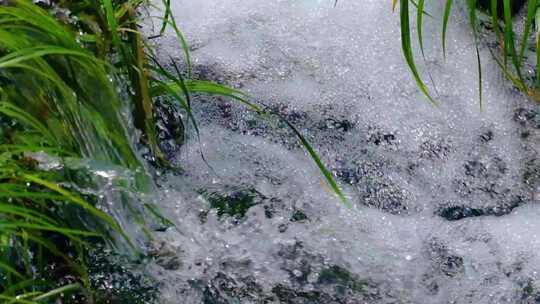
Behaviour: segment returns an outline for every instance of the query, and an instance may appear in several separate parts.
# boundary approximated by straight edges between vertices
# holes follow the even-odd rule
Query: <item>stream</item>
[[[416,56],[424,80],[429,84],[428,70],[437,89],[430,86],[439,107],[433,105],[419,92],[402,56],[398,12],[392,12],[390,0],[340,0],[334,8],[334,0],[173,0],[174,15],[191,48],[194,77],[229,85],[248,93],[254,100],[280,113],[303,133],[335,176],[353,208],[343,206],[289,128],[282,123],[259,116],[233,100],[219,97],[193,96],[193,110],[200,127],[200,141],[190,127],[188,140],[173,156],[183,172],[160,177],[159,207],[178,227],[156,232],[155,261],[147,267],[157,279],[162,303],[208,304],[259,303],[370,303],[477,303],[540,303],[540,109],[510,86],[490,54],[486,40],[480,46],[483,69],[484,106],[479,109],[477,65],[472,36],[464,11],[455,9],[448,30],[447,57],[443,58],[440,40],[442,1],[425,5],[432,18],[426,17],[424,33],[426,60]],[[155,41],[160,56],[183,62],[182,50],[171,33]]]

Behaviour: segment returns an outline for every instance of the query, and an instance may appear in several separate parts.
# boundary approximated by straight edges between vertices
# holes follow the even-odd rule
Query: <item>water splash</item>
[[[227,100],[200,97],[194,108],[202,126],[202,144],[190,140],[177,157],[185,170],[181,176],[167,176],[162,183],[162,207],[178,225],[178,230],[170,229],[159,236],[167,249],[160,265],[149,266],[162,283],[163,302],[173,303],[261,303],[529,303],[540,297],[540,228],[537,220],[540,210],[532,201],[539,182],[537,164],[539,129],[533,122],[539,113],[505,83],[487,48],[482,48],[486,91],[484,112],[478,109],[476,61],[470,32],[465,18],[457,13],[449,31],[446,63],[437,43],[430,43],[426,66],[433,74],[441,107],[437,109],[427,103],[414,84],[400,52],[398,17],[391,12],[390,4],[383,1],[340,1],[336,8],[328,1],[263,1],[249,0],[175,1],[175,13],[192,46],[195,76],[235,85],[273,107],[304,132],[330,166],[356,207],[346,211],[324,186],[319,173],[286,127],[269,123]],[[434,19],[426,18],[425,41],[438,41],[440,3],[428,8]],[[181,58],[181,52],[170,37],[158,42],[160,52]],[[162,262],[164,256],[177,259],[180,263]],[[200,159],[200,147],[212,169]],[[231,214],[241,204],[243,212]]]

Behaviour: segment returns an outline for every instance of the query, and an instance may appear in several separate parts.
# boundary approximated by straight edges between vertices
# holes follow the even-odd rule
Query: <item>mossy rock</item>
[[[318,284],[330,284],[339,286],[341,288],[347,288],[352,290],[356,292],[362,293],[366,292],[369,282],[359,279],[349,271],[341,266],[334,265],[327,268],[323,269],[320,273],[318,280]]]
[[[239,220],[245,217],[249,209],[254,206],[264,203],[268,199],[262,194],[252,187],[234,186],[225,186],[224,188],[216,191],[202,190],[201,193],[209,203],[211,209],[216,209],[218,217],[229,216]]]

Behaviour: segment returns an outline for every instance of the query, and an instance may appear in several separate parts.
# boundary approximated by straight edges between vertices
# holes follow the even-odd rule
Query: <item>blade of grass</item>
[[[518,64],[522,67],[525,50],[528,44],[529,36],[533,21],[534,20],[537,8],[537,0],[528,0],[527,3],[527,14],[524,26],[523,32],[520,49],[519,56]]]
[[[482,74],[482,70],[481,59],[479,49],[479,45],[477,27],[477,21],[476,8],[477,0],[467,0],[467,2],[469,13],[469,21],[473,32],[473,36],[475,48],[477,62],[478,84],[479,106],[482,111],[483,105],[483,95]]]
[[[453,0],[446,0],[446,4],[445,5],[443,18],[442,33],[442,41],[443,57],[446,58],[446,40],[447,28],[453,2]]]
[[[535,19],[536,31],[536,83],[536,87],[539,92],[540,90],[540,39],[540,9],[538,9],[536,13]]]
[[[423,15],[424,7],[425,0],[420,0],[418,1],[417,10],[417,28],[418,40],[422,56],[425,60],[424,46],[423,41]]]
[[[311,145],[295,126],[286,119],[280,115],[276,113],[280,119],[286,123],[289,128],[290,128],[300,141],[302,145],[316,164],[318,168],[323,175],[327,182],[330,186],[341,202],[344,206],[350,209],[353,207],[346,198],[334,179],[331,172],[329,171],[323,163],[320,158]]]
[[[411,43],[410,27],[409,18],[409,0],[400,0],[400,16],[401,30],[402,50],[407,63],[416,82],[418,87],[421,91],[428,99],[432,104],[437,105],[435,101],[431,96],[426,86],[422,80],[420,76],[416,66],[414,60]]]
[[[516,51],[514,40],[514,34],[512,17],[511,6],[511,0],[503,0],[503,4],[504,10],[503,9],[505,26],[504,31],[504,43],[512,62],[517,74],[518,78],[523,82],[521,71],[521,67],[519,63],[518,55]]]

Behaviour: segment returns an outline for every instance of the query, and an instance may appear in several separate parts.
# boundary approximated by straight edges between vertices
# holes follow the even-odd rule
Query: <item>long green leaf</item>
[[[402,49],[405,58],[409,67],[418,86],[421,91],[428,99],[432,104],[437,105],[435,101],[431,96],[426,86],[422,80],[415,64],[412,50],[410,33],[409,12],[409,0],[400,0],[400,15],[401,31]]]
[[[442,43],[443,55],[445,59],[446,57],[446,41],[447,27],[452,6],[453,0],[446,0],[446,4],[445,5],[443,18],[442,33]]]
[[[528,3],[527,8],[527,15],[524,26],[519,55],[519,59],[518,64],[522,67],[525,50],[528,45],[528,41],[533,21],[534,20],[537,9],[537,0],[528,0],[527,3]]]

